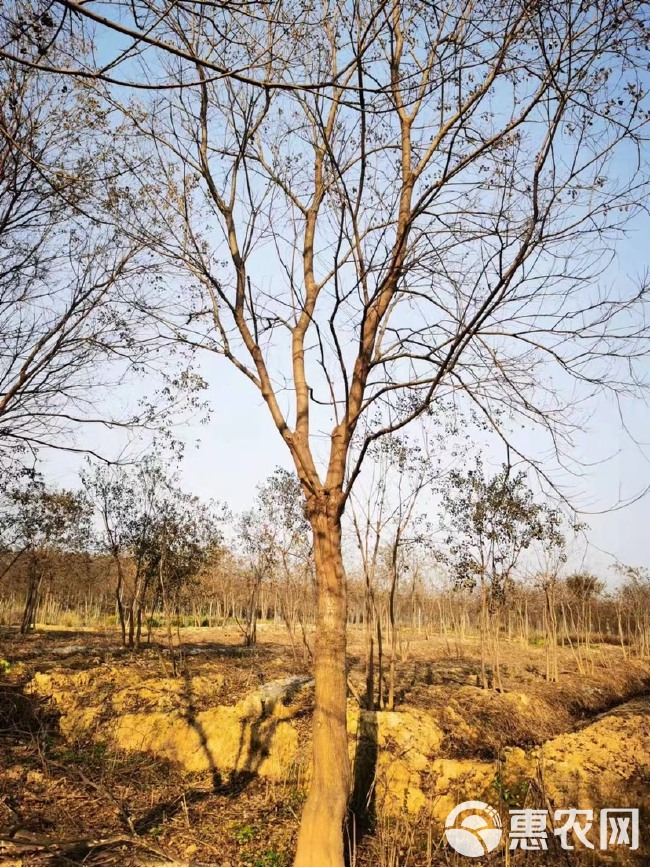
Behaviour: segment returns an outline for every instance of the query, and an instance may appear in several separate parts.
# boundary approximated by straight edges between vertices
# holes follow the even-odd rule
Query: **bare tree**
[[[647,15],[642,2],[448,2],[438,6],[395,0],[389,4],[325,4],[307,24],[293,19],[285,37],[267,21],[247,42],[216,38],[211,6],[197,12],[192,28],[181,31],[175,11],[165,18],[179,51],[167,53],[163,71],[170,86],[123,108],[142,138],[142,158],[134,168],[156,194],[148,206],[160,221],[163,201],[170,232],[143,239],[185,275],[182,291],[166,297],[152,293],[147,306],[172,339],[226,358],[261,396],[296,466],[313,535],[317,596],[313,778],[298,837],[297,866],[342,867],[342,829],[350,787],[346,721],[346,584],[341,549],[341,517],[368,450],[378,438],[400,430],[442,400],[468,402],[520,454],[511,425],[538,425],[558,451],[568,451],[579,417],[570,410],[606,389],[618,396],[639,391],[635,362],[646,349],[645,288],[621,280],[610,288],[612,251],[630,219],[642,212],[647,186],[646,138],[649,112],[643,83],[648,53]],[[233,53],[242,69],[258,62],[261,80],[328,81],[317,89],[272,88],[210,72],[203,59],[230,70]],[[377,34],[368,42],[368,22],[377,22]],[[535,467],[549,481],[547,467]]]
[[[624,581],[619,591],[618,598],[617,625],[625,657],[625,644],[628,640],[632,651],[643,657],[650,657],[650,569],[643,567],[637,567],[620,564],[615,568]],[[626,615],[625,627],[623,623],[623,610]]]
[[[243,624],[237,620],[246,647],[257,644],[257,625],[261,590],[263,582],[270,579],[275,568],[277,555],[274,530],[262,517],[256,509],[252,509],[241,515],[238,527],[238,534],[241,541],[246,562],[245,568],[246,582],[246,603],[244,611],[245,620]]]
[[[126,622],[125,591],[127,582],[125,561],[129,551],[131,536],[129,519],[133,517],[137,504],[137,498],[134,486],[128,483],[123,468],[102,466],[87,467],[81,474],[82,485],[101,523],[100,546],[105,548],[116,568],[115,599],[123,646],[127,645]]]
[[[546,647],[546,680],[550,682],[558,682],[559,678],[558,655],[558,576],[561,559],[557,556],[549,559],[549,567],[538,578],[538,583],[544,595],[543,621]]]
[[[440,430],[435,438],[423,437],[424,445],[419,445],[404,436],[386,436],[369,450],[367,462],[368,470],[366,482],[359,484],[350,501],[351,518],[362,567],[365,587],[364,623],[366,631],[366,709],[375,709],[375,634],[376,643],[378,683],[378,707],[394,709],[396,663],[399,635],[399,621],[397,607],[401,577],[409,568],[414,550],[428,540],[429,530],[427,519],[421,508],[423,496],[431,492],[434,481],[439,483],[446,469],[444,463],[456,449],[444,448],[455,432],[454,423],[440,423]],[[386,626],[382,627],[383,612],[378,604],[377,592],[382,581],[386,584]],[[388,676],[384,674],[384,657],[388,658]],[[389,653],[383,651],[386,643]]]
[[[219,81],[227,78],[262,88],[313,91],[325,90],[335,82],[327,70],[323,78],[318,65],[306,70],[301,58],[306,30],[326,27],[330,12],[327,6],[284,2],[258,7],[234,3],[217,5],[200,0],[138,0],[128,3],[77,2],[73,0],[10,0],[2,8],[0,19],[6,35],[0,44],[0,56],[15,64],[64,76],[142,90],[181,89],[200,87],[205,76]],[[366,22],[359,48],[361,55],[370,46],[385,23],[389,4],[381,3]],[[200,67],[202,75],[191,75],[180,80],[166,75],[166,64],[177,59]],[[202,52],[196,53],[185,34],[200,32],[206,37]],[[101,45],[101,51],[79,53],[75,46]],[[213,43],[228,44],[224,52],[216,54],[211,50]],[[356,55],[347,59],[347,70],[355,70]]]
[[[0,460],[6,469],[44,447],[80,449],[71,434],[82,423],[109,426],[142,426],[155,419],[158,423],[178,395],[178,389],[161,390],[175,379],[175,363],[164,378],[159,363],[160,389],[152,402],[142,401],[135,411],[121,407],[115,386],[155,367],[156,332],[138,310],[137,302],[143,281],[153,265],[151,253],[142,250],[142,243],[119,229],[119,210],[128,205],[124,190],[118,188],[124,149],[118,125],[108,110],[85,86],[0,62]],[[197,382],[188,377],[177,385],[192,387]]]

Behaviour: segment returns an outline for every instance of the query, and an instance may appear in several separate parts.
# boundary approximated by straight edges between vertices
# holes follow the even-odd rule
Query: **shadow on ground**
[[[378,728],[377,713],[373,711],[361,711],[358,724],[357,739],[353,769],[353,790],[350,803],[347,832],[350,843],[348,851],[355,852],[365,836],[373,832],[376,821],[376,775],[378,756]]]

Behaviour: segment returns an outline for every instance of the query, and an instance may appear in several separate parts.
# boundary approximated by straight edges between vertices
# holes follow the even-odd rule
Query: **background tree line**
[[[0,516],[0,617],[3,623],[19,623],[23,633],[37,624],[118,627],[122,644],[136,648],[163,632],[173,651],[185,627],[234,627],[245,645],[255,645],[259,621],[286,630],[296,665],[310,665],[316,619],[313,550],[298,478],[280,467],[258,488],[253,508],[234,516],[223,504],[205,503],[181,490],[175,465],[148,458],[130,468],[88,464],[78,490],[56,490],[34,476],[3,493]],[[349,588],[348,624],[365,636],[365,707],[393,708],[396,700],[396,663],[407,661],[412,638],[442,637],[450,656],[463,654],[468,639],[476,640],[481,662],[480,686],[500,689],[500,648],[504,642],[541,643],[546,647],[546,679],[558,680],[558,647],[569,648],[581,673],[594,666],[599,642],[619,645],[624,656],[650,656],[650,571],[620,566],[616,589],[605,591],[605,582],[591,573],[567,568],[566,533],[572,530],[559,511],[536,499],[523,474],[507,468],[487,476],[480,459],[467,471],[452,470],[441,483],[428,476],[421,452],[395,442],[376,456],[385,485],[374,491],[371,506],[358,501],[344,539]],[[437,526],[413,506],[433,485],[441,497]],[[391,486],[391,472],[402,480]]]

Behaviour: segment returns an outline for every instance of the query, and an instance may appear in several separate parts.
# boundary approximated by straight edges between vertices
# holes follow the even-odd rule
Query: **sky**
[[[553,477],[579,511],[580,519],[589,524],[585,540],[581,537],[571,546],[570,567],[591,569],[612,584],[616,579],[612,566],[617,561],[631,565],[650,565],[650,494],[621,509],[621,503],[636,499],[650,484],[650,406],[630,400],[624,409],[625,430],[613,398],[604,396],[592,402],[585,430],[576,436],[574,456],[584,466],[576,467],[576,475],[557,471]],[[180,424],[173,433],[187,444],[180,477],[186,490],[203,498],[226,501],[235,513],[251,507],[257,486],[279,466],[292,468],[288,452],[273,424],[268,411],[255,387],[223,358],[205,354],[199,368],[209,385],[206,395],[211,409],[208,424],[200,424],[197,417]],[[628,238],[621,245],[612,280],[636,280],[650,265],[650,250],[643,241],[650,236],[650,217],[636,220]],[[82,458],[62,452],[52,452],[43,463],[46,476],[56,485],[76,486]],[[120,436],[100,428],[81,430],[75,444],[109,455],[118,453]],[[477,437],[477,447],[484,451],[486,465],[496,471],[507,457],[501,443],[494,437]],[[540,454],[542,440],[533,430],[518,430],[514,442],[526,454]],[[130,395],[133,402],[149,385],[140,382]],[[436,523],[436,502],[429,503],[430,518]],[[650,355],[645,366],[650,382]]]
[[[597,571],[604,579],[614,579],[611,567],[616,560],[632,565],[650,565],[650,495],[646,495],[622,509],[619,503],[634,499],[650,486],[650,408],[640,403],[629,403],[625,408],[625,423],[632,436],[624,431],[616,404],[604,396],[593,403],[587,427],[576,439],[575,455],[585,467],[575,476],[560,472],[556,478],[589,526],[587,533],[589,544],[577,543],[571,561]],[[227,501],[235,512],[251,506],[257,486],[279,465],[292,468],[288,453],[257,390],[225,360],[206,355],[199,368],[209,385],[207,395],[211,408],[211,418],[205,426],[191,419],[175,431],[187,444],[181,475],[185,489],[202,497]],[[650,268],[650,217],[638,217],[627,239],[620,245],[618,263],[611,277],[622,280],[637,278]],[[82,458],[62,452],[48,454],[44,464],[45,475],[55,484],[75,486]],[[80,432],[76,444],[106,453],[118,447],[119,435],[98,429]],[[496,439],[488,439],[482,444],[488,465],[498,469],[506,454]],[[533,431],[521,430],[515,440],[525,453],[538,452],[540,440]],[[114,43],[104,45],[104,50],[115,48]],[[650,357],[646,367],[650,379]]]
[[[632,565],[650,565],[650,494],[626,507],[612,510],[621,501],[634,497],[650,484],[650,446],[643,452],[621,429],[617,411],[610,401],[601,401],[592,414],[591,427],[578,440],[576,452],[582,462],[595,464],[576,477],[557,476],[569,498],[581,508],[581,517],[589,526],[585,539],[581,536],[571,545],[569,567],[591,569],[613,585],[617,579],[612,567],[616,561]],[[186,443],[185,457],[180,468],[183,488],[203,498],[226,501],[234,513],[249,508],[253,503],[256,486],[268,477],[278,465],[292,469],[287,450],[272,422],[268,411],[254,387],[223,359],[208,358],[201,369],[209,384],[207,394],[211,407],[210,421],[203,425],[193,419],[178,426],[174,433]],[[54,485],[77,486],[82,458],[63,452],[52,452],[44,462],[45,475]],[[117,439],[107,432],[95,429],[78,434],[77,444],[107,453],[116,447]],[[505,459],[505,452],[497,442],[488,438],[481,445],[487,466],[496,470]],[[636,404],[626,416],[637,431],[644,429],[650,442],[650,408]],[[537,448],[533,432],[523,431],[517,441],[524,450]],[[429,517],[436,523],[436,502],[429,500]]]

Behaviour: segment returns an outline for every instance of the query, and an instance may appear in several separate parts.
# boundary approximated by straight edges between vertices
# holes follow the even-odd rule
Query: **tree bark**
[[[372,711],[375,705],[374,696],[374,637],[373,632],[374,628],[373,615],[374,604],[371,595],[371,590],[366,576],[365,601],[364,624],[366,643],[366,688],[365,705],[367,710]]]
[[[126,647],[126,626],[125,613],[123,601],[124,578],[122,564],[120,560],[120,555],[118,551],[114,550],[113,557],[116,564],[117,572],[116,601],[117,608],[121,632],[122,642],[122,646]]]
[[[314,659],[315,703],[313,734],[312,780],[299,831],[294,867],[344,867],[343,829],[350,789],[350,769],[348,753],[346,714],[347,701],[346,628],[346,580],[342,561],[340,511],[335,503],[328,503],[325,496],[315,504],[311,503],[308,514],[314,537],[314,556],[317,591],[317,627]]]
[[[481,669],[481,686],[484,690],[488,688],[488,682],[486,670],[486,646],[488,630],[488,610],[487,589],[484,576],[481,576],[481,602],[480,625],[480,637]]]
[[[261,575],[253,574],[253,585],[250,596],[246,621],[244,640],[245,646],[249,647],[256,645],[257,641],[256,629],[261,579]]]
[[[391,582],[389,596],[389,615],[390,631],[391,651],[389,667],[388,691],[387,710],[394,711],[395,672],[397,645],[397,628],[395,610],[395,603],[398,580],[397,557],[397,545],[393,550],[391,564]]]
[[[38,607],[40,589],[42,581],[42,575],[37,566],[32,565],[30,569],[29,582],[24,610],[20,630],[20,634],[26,634],[35,629],[36,621],[36,615]]]

